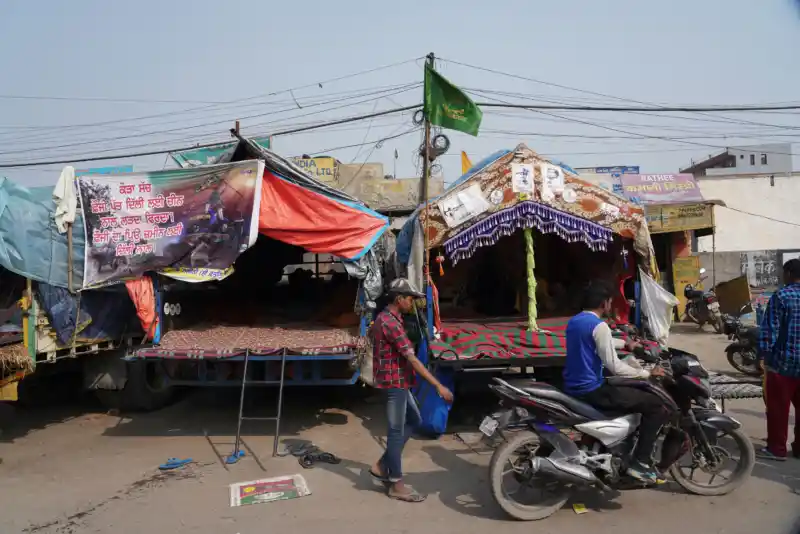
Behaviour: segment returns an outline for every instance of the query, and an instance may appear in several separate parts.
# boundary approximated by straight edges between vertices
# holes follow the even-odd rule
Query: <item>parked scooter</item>
[[[687,284],[684,289],[684,295],[687,300],[685,315],[684,319],[687,318],[701,327],[707,323],[714,327],[716,333],[723,334],[723,321],[718,300],[713,290],[709,291],[698,290],[691,284]],[[701,276],[697,283],[698,285],[707,278],[704,274],[707,271],[701,267],[700,272]]]
[[[760,330],[759,326],[744,326],[741,321],[741,317],[745,310],[750,306],[745,304],[739,311],[738,316],[725,315],[723,320],[724,324],[724,332],[732,342],[725,350],[729,362],[735,369],[744,374],[757,377],[762,375],[763,371],[758,361],[757,355]]]

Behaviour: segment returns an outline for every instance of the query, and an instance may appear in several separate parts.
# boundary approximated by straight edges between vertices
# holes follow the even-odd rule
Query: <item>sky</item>
[[[293,2],[141,0],[136,2],[8,0],[0,8],[0,164],[75,159],[181,147],[223,140],[237,118],[245,135],[272,134],[305,125],[421,103],[422,58],[433,51],[437,69],[455,84],[472,91],[476,101],[496,102],[637,105],[731,105],[799,102],[800,11],[791,0],[678,0],[656,3],[637,0],[575,1],[500,0],[470,3],[452,0],[397,2],[297,0]],[[459,177],[461,149],[474,160],[520,143],[571,166],[640,165],[643,172],[670,173],[730,146],[793,141],[800,133],[800,112],[657,115],[652,114],[564,112],[548,115],[526,110],[503,110],[486,108],[480,136],[474,138],[458,132],[445,132],[452,144],[437,168],[448,182]],[[383,162],[385,173],[406,177],[418,176],[421,135],[408,112],[300,134],[275,136],[274,149],[284,156],[325,153],[348,163]],[[63,164],[0,170],[1,175],[31,186],[54,184]],[[94,162],[93,167],[132,163],[137,170],[156,170],[172,165],[165,155]]]

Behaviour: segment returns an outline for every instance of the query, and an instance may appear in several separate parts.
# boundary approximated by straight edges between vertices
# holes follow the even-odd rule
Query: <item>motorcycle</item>
[[[744,326],[741,321],[741,316],[750,305],[746,305],[739,310],[738,316],[725,315],[724,320],[723,333],[733,342],[726,347],[725,351],[727,355],[728,362],[738,371],[749,376],[759,377],[764,374],[757,357],[760,332],[759,326]]]
[[[641,416],[637,414],[604,413],[550,385],[529,380],[508,380],[494,378],[495,384],[489,386],[501,400],[501,409],[483,420],[478,430],[489,438],[504,440],[494,453],[490,465],[491,492],[501,509],[517,520],[541,520],[553,514],[567,502],[574,488],[595,487],[605,492],[638,483],[625,475],[636,440]],[[755,461],[754,447],[737,420],[720,412],[711,396],[708,374],[696,356],[673,349],[644,357],[645,364],[656,363],[664,368],[666,376],[660,380],[648,381],[610,377],[609,383],[644,388],[655,394],[674,415],[662,429],[659,439],[663,438],[658,469],[669,474],[679,485],[690,493],[706,496],[726,495],[741,486],[751,474]],[[508,475],[519,487],[516,491],[507,491],[505,482]],[[720,474],[731,459],[735,464],[731,476]],[[531,500],[521,498],[541,489],[545,496]],[[711,477],[707,483],[696,480],[694,476],[701,472]],[[689,465],[679,465],[685,459]]]
[[[701,327],[707,323],[714,327],[716,333],[723,334],[723,321],[718,300],[714,292],[710,291],[696,290],[692,284],[687,284],[684,289],[684,295],[687,301],[685,316]],[[700,268],[701,277],[695,285],[698,285],[708,277],[702,275],[706,272],[704,268]]]

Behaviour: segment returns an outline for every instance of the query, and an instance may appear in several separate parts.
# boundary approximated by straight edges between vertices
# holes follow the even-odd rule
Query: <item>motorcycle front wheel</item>
[[[732,367],[733,367],[738,371],[749,376],[759,377],[764,373],[760,365],[754,355],[746,355],[745,353],[738,351],[733,352],[728,352],[727,358]]]
[[[511,435],[508,440],[497,448],[492,457],[489,470],[492,495],[500,507],[512,518],[523,521],[541,520],[552,515],[564,506],[570,495],[569,487],[560,482],[537,478],[530,474],[531,458],[538,455],[540,456],[548,453],[540,443],[539,437],[531,432],[523,431]]]
[[[715,437],[709,436],[709,441],[717,459],[709,459],[702,446],[693,441],[693,448],[688,452],[671,467],[669,471],[674,480],[685,490],[696,495],[709,496],[719,496],[729,494],[738,488],[749,478],[755,463],[755,452],[751,441],[740,428],[730,431],[718,431]],[[730,474],[723,474],[725,464],[734,464]]]

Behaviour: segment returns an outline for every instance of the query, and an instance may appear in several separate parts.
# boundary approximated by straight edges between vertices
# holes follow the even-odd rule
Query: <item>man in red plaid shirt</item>
[[[370,474],[385,485],[390,498],[408,502],[421,502],[426,498],[402,482],[401,456],[406,443],[421,422],[420,412],[410,390],[416,383],[416,375],[420,376],[436,388],[437,392],[446,402],[451,403],[453,399],[452,393],[438,381],[418,358],[404,328],[402,316],[414,312],[414,299],[425,297],[403,278],[392,281],[389,288],[390,304],[377,316],[372,328],[374,386],[386,392],[388,428],[385,454],[371,467]]]

